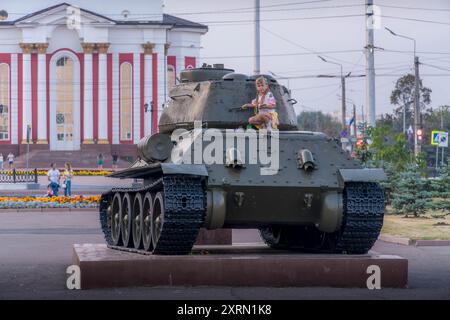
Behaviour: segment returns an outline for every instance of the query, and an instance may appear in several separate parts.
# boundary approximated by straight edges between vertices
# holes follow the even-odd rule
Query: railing
[[[27,170],[19,170],[13,169],[11,170],[0,170],[0,183],[37,183],[38,181],[38,173],[37,169],[31,170],[25,171]]]

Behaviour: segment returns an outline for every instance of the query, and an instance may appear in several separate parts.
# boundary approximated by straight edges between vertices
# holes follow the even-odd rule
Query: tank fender
[[[161,163],[161,169],[163,173],[168,175],[179,174],[191,175],[208,177],[208,172],[205,165],[178,164],[168,163]]]
[[[350,182],[377,182],[386,181],[387,177],[383,169],[338,169],[341,180],[343,183]]]

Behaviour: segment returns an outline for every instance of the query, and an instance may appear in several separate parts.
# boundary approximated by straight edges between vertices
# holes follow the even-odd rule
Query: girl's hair
[[[258,84],[262,84],[260,83],[264,84],[268,84],[268,82],[266,78],[262,76],[260,77],[259,77],[254,81]]]
[[[67,166],[68,170],[69,170],[73,169],[71,168],[71,164],[67,162],[64,164]]]
[[[264,93],[267,94],[269,90],[269,87],[267,79],[265,77],[261,76],[262,77],[258,77],[255,81],[255,84],[258,85],[258,84],[263,85],[265,85],[266,88]]]

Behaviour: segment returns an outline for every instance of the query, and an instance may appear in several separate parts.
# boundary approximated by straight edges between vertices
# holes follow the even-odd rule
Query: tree
[[[320,111],[310,111],[312,112],[302,111],[297,118],[299,130],[306,131],[322,132],[331,137],[339,137],[341,130],[341,124],[331,116],[327,114],[324,114]]]
[[[368,129],[368,138],[371,142],[368,147],[369,166],[386,168],[387,165],[393,166],[394,170],[399,171],[403,171],[411,162],[411,154],[406,146],[407,142],[403,133],[398,134],[393,132],[392,128],[388,125],[378,125],[377,127]]]
[[[435,200],[430,206],[431,209],[446,211],[447,213],[450,212],[450,163],[448,158],[447,165],[440,169],[440,175],[438,179],[432,180],[432,184],[433,196]]]
[[[404,106],[406,106],[406,119],[412,120],[414,117],[414,108],[415,76],[411,74],[406,74],[408,75],[403,76],[397,80],[395,87],[391,94],[390,100],[392,105],[398,106],[394,110],[394,115],[398,118],[402,118],[403,114]],[[426,105],[429,105],[431,102],[431,89],[423,86],[422,80],[419,80],[419,92],[420,90],[419,100],[423,102],[421,105],[421,109],[424,110]]]
[[[421,173],[416,166],[411,165],[402,173],[396,183],[394,190],[391,194],[392,200],[392,206],[397,213],[403,214],[407,216],[412,213],[416,217],[425,213],[432,198],[432,193],[430,190],[430,181],[421,177]]]

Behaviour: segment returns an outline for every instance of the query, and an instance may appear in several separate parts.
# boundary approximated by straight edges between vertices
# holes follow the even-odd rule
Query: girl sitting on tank
[[[255,115],[249,118],[249,124],[259,129],[267,129],[269,132],[273,129],[278,130],[278,115],[275,110],[276,106],[276,101],[272,93],[269,89],[269,85],[267,79],[263,77],[258,77],[255,82],[257,93],[257,97],[250,103],[246,104],[241,107],[243,109],[254,108]]]

